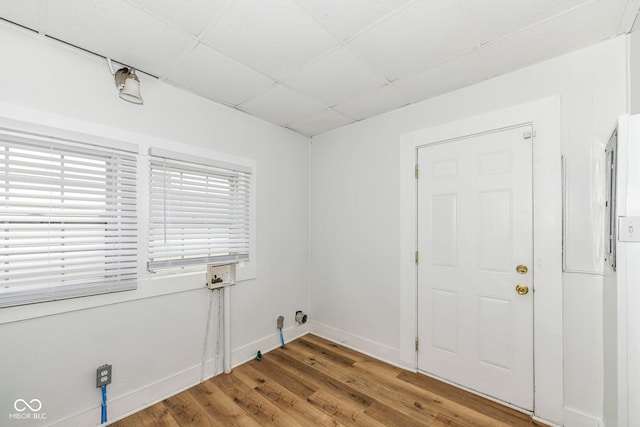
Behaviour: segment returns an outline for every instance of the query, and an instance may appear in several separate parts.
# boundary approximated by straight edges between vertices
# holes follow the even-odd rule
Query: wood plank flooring
[[[426,376],[405,371],[313,335],[307,335],[265,355],[261,361],[254,360],[235,368],[230,375],[222,374],[113,424],[117,427],[249,426],[434,426],[474,427],[487,426],[545,426],[534,421],[527,415],[466,392]]]

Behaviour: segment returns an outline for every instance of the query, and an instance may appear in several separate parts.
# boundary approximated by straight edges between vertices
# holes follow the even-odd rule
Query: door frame
[[[464,136],[478,134],[522,124],[532,124],[536,135],[533,141],[533,197],[534,323],[534,417],[560,424],[563,420],[562,311],[562,257],[561,120],[560,97],[555,96],[454,121],[405,134],[400,137],[400,222],[401,228],[400,255],[401,274],[400,293],[401,314],[400,325],[400,361],[403,367],[417,372],[417,353],[415,349],[415,340],[417,336],[417,270],[415,262],[415,253],[417,245],[416,215],[417,211],[417,188],[415,174],[418,147]]]

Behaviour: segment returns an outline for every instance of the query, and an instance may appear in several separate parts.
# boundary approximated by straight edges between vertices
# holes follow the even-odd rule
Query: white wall
[[[630,36],[630,114],[636,114],[640,113],[640,18],[637,18]]]
[[[316,330],[335,339],[353,345],[398,364],[401,312],[415,308],[400,305],[400,249],[400,135],[463,118],[555,95],[560,95],[562,106],[562,151],[566,158],[567,175],[566,272],[563,279],[564,317],[562,328],[564,340],[564,390],[565,420],[569,426],[595,426],[602,415],[602,250],[603,210],[602,153],[610,130],[617,116],[624,113],[626,108],[626,39],[622,37],[614,40],[395,111],[314,137],[311,148],[311,309]]]
[[[112,77],[104,60],[6,23],[0,23],[0,50],[4,56],[0,71],[0,117],[39,123],[139,143],[143,147],[158,143],[174,150],[201,153],[212,151],[256,160],[257,168],[257,279],[242,282],[231,289],[232,309],[232,363],[236,364],[279,344],[275,323],[278,314],[286,316],[285,328],[289,337],[303,333],[305,328],[295,328],[293,318],[296,309],[308,311],[309,260],[309,179],[308,174],[309,140],[297,134],[172,87],[141,74],[144,107],[119,100]],[[199,381],[209,295],[195,277],[171,280],[141,280],[137,291],[5,309],[0,312],[0,425],[6,425],[16,399],[41,399],[47,418],[43,423],[22,421],[20,425],[40,425],[62,421],[62,425],[98,425],[100,418],[100,392],[95,387],[95,369],[102,363],[113,363],[114,381],[109,390],[111,420]],[[207,374],[212,375],[215,344],[216,318],[214,310]],[[138,225],[142,231],[147,224],[143,222]]]
[[[640,358],[640,305],[640,262],[640,241],[624,241],[618,240],[619,258],[617,273],[620,292],[627,298],[619,303],[627,305],[622,309],[626,316],[626,323],[623,327],[627,334],[626,349],[627,353],[621,362],[626,360],[625,370],[627,375],[627,400],[626,405],[629,427],[640,425],[640,413],[638,409],[640,405],[640,367],[637,362]],[[626,146],[619,152],[626,157],[626,164],[621,171],[626,176],[620,180],[619,191],[618,216],[635,217],[640,217],[640,170],[638,166],[640,162],[640,116],[632,116],[629,120],[628,138]]]

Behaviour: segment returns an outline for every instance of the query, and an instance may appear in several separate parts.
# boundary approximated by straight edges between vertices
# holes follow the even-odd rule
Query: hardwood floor
[[[313,335],[307,335],[265,355],[261,361],[254,360],[235,368],[230,375],[222,374],[113,424],[117,427],[247,426],[431,426],[435,427],[446,426],[466,427],[477,426],[545,426],[526,415],[426,376],[405,371]]]

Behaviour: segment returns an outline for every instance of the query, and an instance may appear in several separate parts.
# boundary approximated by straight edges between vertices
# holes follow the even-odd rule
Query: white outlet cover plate
[[[632,217],[619,217],[618,237],[620,242],[640,242],[640,217],[636,216]]]

